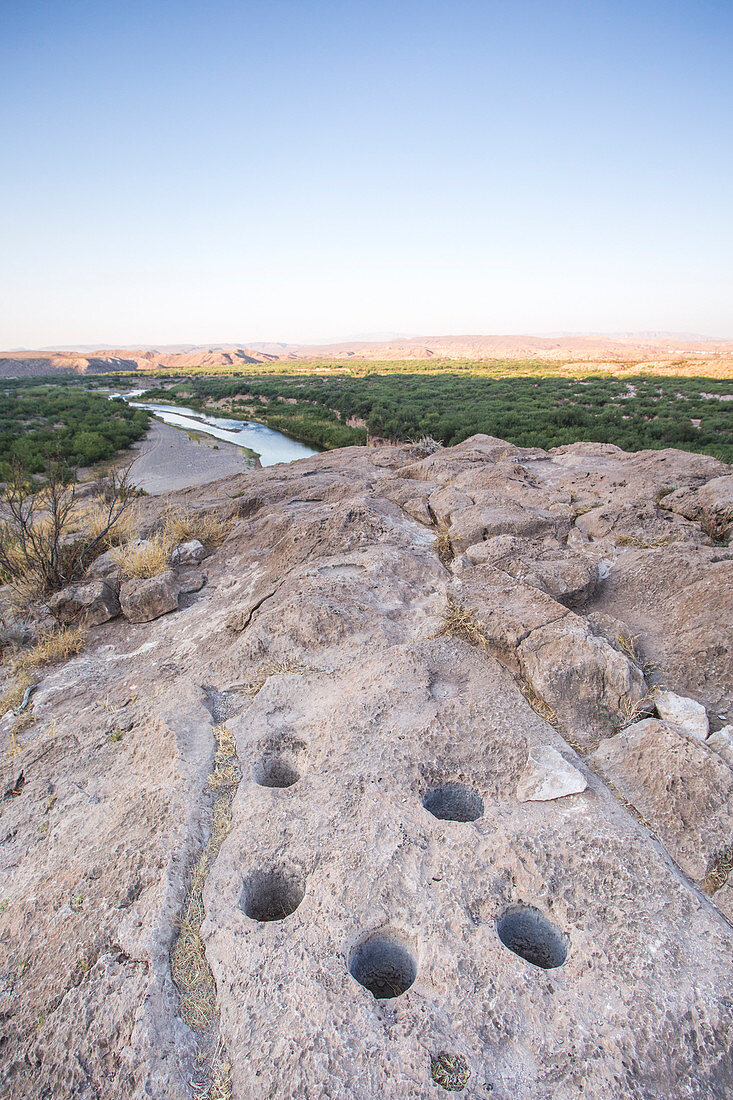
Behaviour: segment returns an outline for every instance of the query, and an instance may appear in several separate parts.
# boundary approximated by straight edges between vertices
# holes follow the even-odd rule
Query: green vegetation
[[[708,378],[591,375],[584,377],[521,375],[498,377],[459,372],[455,369],[436,374],[402,374],[267,376],[193,376],[147,392],[145,399],[204,408],[217,401],[216,414],[256,419],[312,444],[327,448],[364,443],[368,435],[393,440],[407,440],[429,435],[449,446],[477,432],[486,433],[522,446],[548,448],[581,440],[613,443],[629,451],[673,447],[710,454],[733,463],[733,420],[731,404],[719,399],[732,391],[731,381]]]
[[[522,446],[548,448],[581,440],[613,443],[627,450],[673,447],[710,454],[733,463],[733,405],[719,399],[733,392],[733,381],[722,378],[646,374],[615,376],[588,365],[506,361],[476,363],[434,360],[376,363],[353,360],[333,364],[301,362],[275,362],[254,366],[245,375],[189,369],[171,374],[19,379],[0,383],[0,480],[7,477],[8,461],[17,456],[32,473],[42,471],[45,455],[58,451],[69,467],[108,458],[144,433],[149,414],[96,392],[102,387],[151,386],[144,400],[189,406],[221,416],[260,421],[295,438],[324,449],[364,444],[368,437],[400,441],[430,436],[450,446],[480,431]]]
[[[29,378],[1,381],[0,386],[0,480],[8,481],[13,462],[19,463],[27,474],[42,473],[51,457],[58,457],[67,468],[89,465],[110,458],[142,436],[148,428],[149,415],[145,410],[133,409],[122,399],[110,400],[102,394],[90,392],[87,385],[74,378]]]

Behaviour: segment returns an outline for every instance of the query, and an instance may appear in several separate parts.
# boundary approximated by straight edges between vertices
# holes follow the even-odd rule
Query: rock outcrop
[[[187,490],[186,507],[218,510],[230,534],[206,560],[207,584],[173,573],[121,585],[122,616],[95,628],[79,656],[40,675],[23,727],[11,734],[13,714],[0,721],[3,799],[0,803],[0,966],[4,1041],[0,1091],[11,1097],[188,1098],[230,1078],[232,1100],[428,1100],[455,1083],[473,1100],[567,1100],[608,1095],[653,1100],[722,1100],[733,1093],[731,1008],[733,776],[724,728],[731,723],[733,554],[693,520],[663,505],[673,491],[697,492],[731,471],[711,458],[666,450],[632,455],[598,443],[538,452],[479,435],[423,458],[410,447],[353,448]],[[712,732],[705,741],[651,715],[658,690],[668,690],[703,707]],[[142,497],[143,518],[153,530],[162,502]]]

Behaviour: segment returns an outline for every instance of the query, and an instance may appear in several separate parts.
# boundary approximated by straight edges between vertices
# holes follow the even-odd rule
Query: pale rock
[[[695,700],[678,695],[670,691],[657,691],[654,696],[655,707],[661,719],[676,726],[685,733],[704,741],[708,736],[709,724],[705,708]]]
[[[716,751],[733,769],[733,725],[728,725],[712,733],[707,738],[706,745]]]
[[[206,557],[207,551],[203,544],[197,539],[194,539],[178,545],[172,550],[170,557],[171,565],[178,566],[198,563]]]
[[[547,801],[582,792],[587,788],[587,781],[580,771],[568,762],[553,746],[541,745],[530,748],[525,769],[520,779],[516,794],[518,801]]]

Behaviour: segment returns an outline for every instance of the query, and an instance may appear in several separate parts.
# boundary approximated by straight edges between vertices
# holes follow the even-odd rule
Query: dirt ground
[[[194,438],[185,431],[152,419],[150,429],[138,449],[131,449],[128,460],[132,459],[131,477],[134,484],[152,495],[159,495],[196,485],[201,485],[260,465],[244,448],[202,434]]]

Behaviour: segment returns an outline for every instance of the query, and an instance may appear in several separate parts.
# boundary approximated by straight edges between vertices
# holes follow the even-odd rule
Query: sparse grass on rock
[[[443,624],[437,635],[460,638],[472,645],[484,648],[488,643],[482,624],[478,619],[475,612],[454,599],[449,598],[447,606],[443,614]]]
[[[215,512],[194,512],[190,510],[174,509],[167,512],[164,518],[162,532],[165,541],[169,548],[196,538],[207,548],[215,548],[221,545],[229,532],[230,524],[220,518]]]

